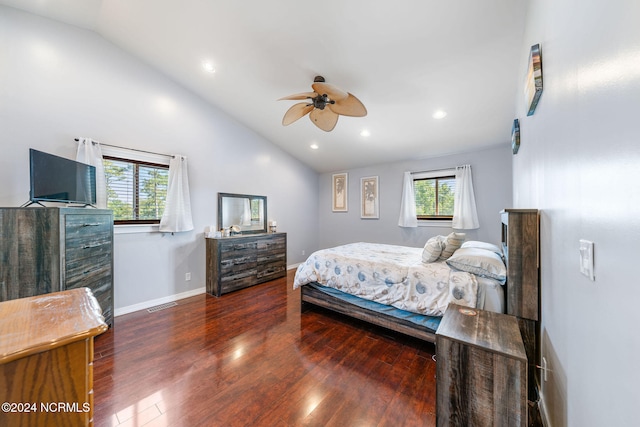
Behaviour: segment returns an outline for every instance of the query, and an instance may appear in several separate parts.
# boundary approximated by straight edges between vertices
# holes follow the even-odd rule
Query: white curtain
[[[159,230],[163,232],[180,232],[194,230],[191,211],[188,178],[187,158],[179,155],[174,155],[170,162],[167,195],[164,211],[161,220]]]
[[[415,196],[413,182],[413,178],[411,172],[404,172],[403,191],[398,225],[401,227],[417,227],[418,225],[415,201]]]
[[[102,151],[99,143],[89,138],[79,138],[76,160],[82,163],[88,164],[95,167],[96,171],[96,208],[107,208],[107,199],[106,180],[104,171]]]
[[[250,199],[246,198],[243,202],[243,214],[241,218],[241,224],[239,225],[246,226],[250,226],[251,224],[251,210]]]
[[[478,229],[479,225],[472,181],[471,165],[464,165],[456,168],[456,187],[454,203],[454,211],[452,224],[452,228],[457,229]]]

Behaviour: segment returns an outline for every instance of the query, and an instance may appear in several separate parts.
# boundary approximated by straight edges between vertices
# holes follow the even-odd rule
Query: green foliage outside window
[[[166,200],[168,180],[168,166],[142,163],[125,159],[105,158],[103,162],[107,184],[107,207],[113,211],[115,223],[158,223],[162,215]]]
[[[453,215],[455,191],[455,177],[454,176],[443,177],[427,179],[418,179],[414,180],[414,187],[416,203],[416,210],[418,219],[451,219]]]

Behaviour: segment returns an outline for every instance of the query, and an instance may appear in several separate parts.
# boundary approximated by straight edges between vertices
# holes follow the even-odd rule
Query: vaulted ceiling
[[[399,160],[444,155],[508,143],[516,109],[515,99],[525,80],[519,65],[529,52],[522,50],[523,27],[527,0],[396,0],[326,0],[319,2],[299,0],[0,0],[2,4],[88,29],[141,59],[321,173]],[[281,117],[295,101],[278,101],[282,96],[309,91],[316,75],[360,98],[369,112],[365,118],[341,116],[333,132],[320,131],[306,116],[285,128]],[[432,116],[438,109],[447,112],[445,117],[437,120]]]

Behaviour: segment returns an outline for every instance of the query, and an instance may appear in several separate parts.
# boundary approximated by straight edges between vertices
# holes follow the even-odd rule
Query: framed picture
[[[348,173],[341,173],[339,174],[332,174],[332,212],[348,212]]]
[[[378,176],[373,176],[371,177],[367,177],[361,178],[361,218],[366,219],[379,219],[379,195]]]
[[[527,116],[533,115],[543,90],[542,67],[542,63],[540,45],[538,44],[532,46],[530,51],[528,71],[526,79],[524,93],[525,91],[525,96],[527,112]]]
[[[515,119],[513,123],[511,135],[511,139],[512,151],[514,155],[518,152],[520,144],[520,129],[519,120]]]

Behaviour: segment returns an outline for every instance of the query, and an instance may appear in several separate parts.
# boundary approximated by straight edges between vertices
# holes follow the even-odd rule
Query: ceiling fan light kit
[[[316,76],[312,85],[313,92],[305,92],[287,96],[278,100],[307,100],[304,102],[297,103],[288,109],[283,118],[282,124],[286,126],[296,121],[308,113],[312,122],[319,128],[327,132],[334,129],[340,115],[356,117],[363,117],[367,115],[367,110],[360,100],[350,93],[346,92],[339,88],[326,82],[322,76]]]

